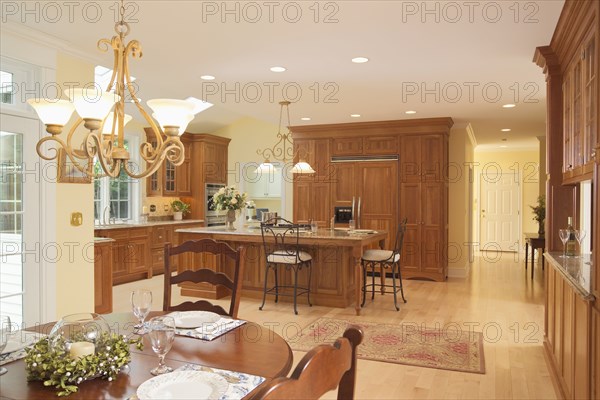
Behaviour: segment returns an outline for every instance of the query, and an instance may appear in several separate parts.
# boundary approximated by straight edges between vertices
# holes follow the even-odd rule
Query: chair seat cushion
[[[311,255],[303,251],[299,251],[298,258],[295,251],[285,252],[287,251],[277,251],[272,253],[267,256],[267,262],[272,263],[294,264],[308,261],[312,260]]]
[[[384,262],[382,261],[391,262],[398,262],[400,258],[400,255],[396,253],[391,260],[394,251],[388,250],[379,250],[371,249],[365,251],[362,257],[363,261],[378,262]]]

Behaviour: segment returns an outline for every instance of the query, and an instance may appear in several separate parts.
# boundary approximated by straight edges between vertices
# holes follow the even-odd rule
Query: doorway
[[[480,250],[487,251],[515,252],[519,250],[520,226],[520,194],[519,175],[514,173],[501,173],[493,175],[482,173],[480,177]]]

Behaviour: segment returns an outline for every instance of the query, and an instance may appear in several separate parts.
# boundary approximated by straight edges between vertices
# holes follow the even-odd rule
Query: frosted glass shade
[[[104,92],[95,87],[88,88],[73,88],[65,90],[65,94],[71,99],[77,112],[82,119],[104,120],[114,104],[120,100],[120,96],[112,92]]]
[[[147,105],[154,111],[153,115],[158,122],[163,127],[183,127],[187,128],[187,124],[192,120],[188,118],[191,114],[193,116],[194,105],[188,101],[171,99],[153,99],[148,101],[147,100]]]
[[[301,174],[313,174],[316,172],[315,171],[308,163],[304,161],[299,161],[292,169],[292,173]]]
[[[53,125],[64,126],[70,119],[74,110],[74,107],[72,103],[66,100],[55,100],[40,98],[33,98],[26,101],[33,108],[44,125]]]
[[[183,124],[179,126],[179,136],[186,132],[185,131],[190,122],[194,119],[195,115],[193,114],[188,114],[188,115],[184,117],[185,119],[182,118],[181,123]],[[156,113],[151,114],[155,120],[159,121]],[[159,123],[160,125],[164,132],[164,127],[166,126]],[[169,126],[170,125],[165,125],[167,126]]]
[[[273,173],[275,168],[273,164],[268,160],[266,160],[258,166],[255,171],[255,173],[265,174],[266,173]]]
[[[109,113],[104,122],[104,124],[102,130],[102,134],[111,134],[113,125],[114,113]],[[124,114],[124,127],[129,122],[132,120],[132,116],[128,115],[129,114]],[[118,130],[118,127],[114,128]]]

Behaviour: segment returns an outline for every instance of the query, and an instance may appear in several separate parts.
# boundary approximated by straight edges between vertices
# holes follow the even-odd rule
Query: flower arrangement
[[[179,200],[176,200],[171,203],[171,207],[174,212],[182,212],[182,214],[186,214],[191,212],[191,208],[190,204],[186,203],[183,202]]]
[[[256,208],[255,203],[254,201],[250,200],[251,201],[246,201],[245,208],[250,209],[254,209]]]
[[[234,210],[240,210],[246,206],[247,193],[241,193],[233,186],[228,186],[220,189],[213,197],[213,201],[216,210],[225,210],[229,211]]]
[[[26,349],[25,361],[28,381],[43,381],[44,386],[52,386],[58,390],[58,396],[67,396],[72,393],[77,392],[79,384],[83,381],[99,377],[111,381],[115,379],[121,368],[130,362],[130,345],[135,344],[138,349],[143,349],[141,338],[134,339],[108,332],[103,332],[98,339],[98,348],[104,350],[75,359],[65,349],[65,339],[60,337],[52,344],[50,338],[42,338],[30,348]]]

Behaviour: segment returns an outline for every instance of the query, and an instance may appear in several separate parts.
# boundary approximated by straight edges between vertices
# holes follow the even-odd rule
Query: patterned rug
[[[362,328],[364,335],[363,341],[358,348],[358,357],[363,359],[464,372],[485,374],[485,367],[483,349],[483,338],[481,333],[457,329],[459,326],[435,329],[422,329],[416,324],[393,325],[364,322],[353,322],[345,320],[326,318],[320,318],[303,329],[300,334],[288,340],[293,350],[307,351],[319,344],[332,343],[341,336],[349,324],[355,324]]]

